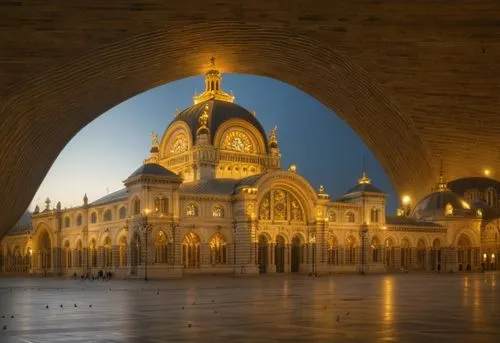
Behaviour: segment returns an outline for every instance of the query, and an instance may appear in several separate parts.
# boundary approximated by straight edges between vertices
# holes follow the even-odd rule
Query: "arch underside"
[[[500,170],[498,133],[500,118],[498,114],[500,72],[493,62],[500,60],[496,31],[484,23],[498,24],[499,5],[494,0],[477,4],[415,3],[319,2],[313,6],[309,2],[299,1],[280,11],[269,2],[255,1],[242,5],[225,0],[166,4],[158,0],[145,3],[139,0],[132,5],[110,0],[105,7],[85,5],[88,16],[80,15],[83,5],[72,3],[58,7],[54,16],[40,3],[8,8],[4,28],[0,34],[0,90],[0,161],[0,237],[11,227],[28,204],[55,159],[68,141],[86,124],[113,106],[152,87],[204,72],[209,58],[215,55],[222,72],[246,73],[272,77],[295,86],[321,101],[343,119],[372,150],[388,174],[398,192],[409,192],[416,198],[425,193],[433,182],[441,159],[449,179],[478,175],[483,167]],[[49,17],[42,28],[36,18],[41,16]],[[409,26],[404,26],[399,19],[404,17]],[[25,29],[18,30],[21,20]]]

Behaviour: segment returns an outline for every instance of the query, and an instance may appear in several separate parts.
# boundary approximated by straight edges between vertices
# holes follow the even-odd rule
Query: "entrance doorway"
[[[275,258],[276,272],[278,273],[282,273],[284,272],[285,260],[285,242],[284,238],[280,235],[278,235],[276,239],[275,252]]]
[[[266,270],[268,263],[268,259],[269,243],[267,238],[264,234],[259,236],[258,249],[258,258],[259,272],[261,273],[265,273],[268,271]]]
[[[302,263],[303,253],[303,245],[302,241],[298,235],[295,235],[292,239],[291,263],[291,272],[299,272],[300,264]]]

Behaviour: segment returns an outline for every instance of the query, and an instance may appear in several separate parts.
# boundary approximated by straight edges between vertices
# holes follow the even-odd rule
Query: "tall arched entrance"
[[[424,240],[420,239],[417,244],[417,263],[420,269],[427,269],[427,262],[426,245]]]
[[[296,235],[293,236],[292,241],[291,262],[291,272],[299,272],[300,266],[303,262],[304,254],[304,246],[303,241],[300,236],[296,234]]]
[[[467,235],[461,234],[457,242],[457,253],[458,271],[472,271],[472,256],[473,256],[471,240]]]
[[[262,273],[266,273],[267,271],[267,266],[269,263],[269,241],[266,235],[262,234],[260,236],[259,234],[258,245],[258,258],[259,272]]]
[[[200,268],[200,247],[201,243],[199,237],[195,233],[191,232],[186,234],[183,241],[182,246],[182,257],[184,268]]]
[[[278,235],[276,238],[275,251],[275,258],[276,272],[279,273],[283,273],[285,270],[285,240],[282,235]]]
[[[41,271],[44,275],[51,272],[52,264],[52,249],[51,240],[49,236],[48,232],[44,231],[39,239],[40,262],[40,267]]]
[[[433,242],[431,252],[431,264],[432,270],[435,270],[439,272],[442,270],[442,264],[441,259],[442,261],[441,241],[440,240],[436,238]]]

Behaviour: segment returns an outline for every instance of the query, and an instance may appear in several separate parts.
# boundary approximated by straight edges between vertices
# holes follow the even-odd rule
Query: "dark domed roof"
[[[347,194],[358,192],[364,192],[379,193],[383,193],[384,195],[384,192],[379,189],[371,184],[364,183],[362,184],[358,184],[355,186],[349,189],[348,190],[346,193]]]
[[[158,164],[154,163],[148,163],[144,164],[132,173],[128,178],[129,179],[141,175],[151,175],[158,176],[167,177],[181,181],[181,179],[178,175]]]
[[[411,216],[424,219],[441,219],[446,217],[445,210],[448,203],[453,207],[453,216],[476,217],[476,213],[467,202],[454,192],[447,190],[444,191],[438,191],[430,194],[420,200],[412,211]]]
[[[208,122],[208,126],[210,130],[211,143],[213,144],[213,139],[218,128],[226,121],[235,118],[245,120],[255,127],[261,134],[265,142],[266,150],[268,149],[267,138],[265,131],[260,123],[253,114],[244,108],[234,103],[218,100],[209,100],[189,107],[178,114],[169,126],[170,126],[179,121],[183,121],[190,127],[193,141],[195,141],[197,130],[199,126],[198,118],[203,112],[206,104],[209,108],[208,111],[209,117]]]

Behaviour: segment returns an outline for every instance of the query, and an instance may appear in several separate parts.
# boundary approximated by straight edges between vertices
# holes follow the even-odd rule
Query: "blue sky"
[[[63,207],[80,206],[85,192],[91,201],[123,187],[122,181],[139,166],[148,155],[151,142],[150,131],[154,131],[161,137],[173,118],[176,109],[181,110],[192,105],[192,97],[195,90],[202,91],[204,87],[203,75],[176,81],[144,92],[116,106],[103,114],[85,127],[70,141],[54,163],[33,199],[30,210],[37,204],[43,209],[45,197],[49,197],[54,205],[59,200]],[[223,76],[222,86],[225,91],[233,91],[237,103],[251,111],[256,111],[258,117],[267,133],[275,125],[279,126],[278,136],[282,157],[282,168],[288,168],[290,164],[296,164],[298,173],[306,177],[315,189],[322,183],[331,197],[335,199],[356,183],[361,173],[363,155],[365,159],[365,168],[374,185],[388,193],[388,212],[394,214],[399,200],[384,170],[371,152],[353,130],[328,108],[307,94],[289,85],[273,79],[252,75],[228,74]]]

